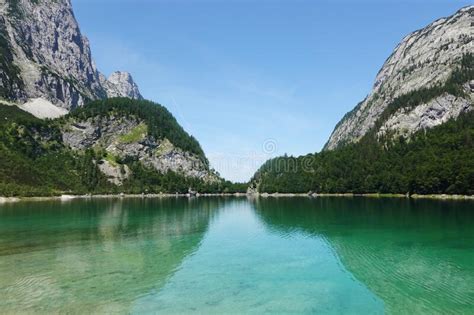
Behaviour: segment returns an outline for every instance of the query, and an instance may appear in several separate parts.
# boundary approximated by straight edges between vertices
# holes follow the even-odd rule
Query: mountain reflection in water
[[[334,198],[245,198],[193,198],[74,200],[67,202],[33,202],[1,205],[0,213],[0,312],[163,313],[353,313],[357,314],[404,313],[473,313],[474,306],[474,206],[471,202],[437,201],[413,201],[402,199]]]

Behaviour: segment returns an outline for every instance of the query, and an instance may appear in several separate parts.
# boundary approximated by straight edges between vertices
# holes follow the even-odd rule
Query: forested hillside
[[[126,99],[110,99],[105,101],[92,103],[71,113],[63,118],[52,120],[41,120],[15,106],[0,105],[0,183],[0,196],[35,196],[68,194],[103,193],[187,193],[189,188],[196,191],[208,193],[246,191],[246,185],[233,184],[219,178],[208,169],[207,160],[198,142],[186,133],[167,110],[159,105],[150,102]],[[128,121],[139,121],[145,133],[135,137],[134,133],[137,127],[128,133],[112,135],[116,145],[131,149],[130,155],[122,156],[109,151],[102,140],[105,135],[106,126],[100,126],[93,130],[93,135],[97,141],[92,141],[90,145],[79,149],[70,147],[69,143],[64,141],[65,136],[71,129],[77,129],[80,135],[83,131],[80,122],[102,122],[104,117],[108,117],[107,122],[113,122],[119,126]],[[168,152],[162,152],[160,145],[145,154],[154,156],[155,161],[170,161],[171,165],[178,165],[175,169],[162,170],[149,163],[144,163],[133,149],[155,141],[154,139],[168,139],[157,143],[169,145]],[[197,155],[199,164],[190,164],[190,171],[197,167],[197,173],[206,177],[190,176],[181,168],[178,162],[183,163]],[[107,170],[114,169],[119,171],[120,183],[114,182]]]
[[[310,191],[328,193],[398,193],[437,194],[474,194],[474,114],[470,110],[472,106],[472,81],[474,77],[474,55],[466,52],[451,73],[446,82],[418,89],[402,95],[394,99],[379,116],[373,127],[356,143],[340,141],[337,149],[300,157],[281,157],[268,161],[255,175],[251,183],[261,192],[306,192]],[[457,119],[453,118],[445,123],[431,129],[424,128],[409,136],[400,131],[380,129],[395,112],[409,112],[418,106],[444,95],[450,95],[460,99],[471,100],[463,109]]]
[[[365,136],[359,143],[347,145],[339,149],[298,157],[281,157],[267,161],[256,174],[251,183],[261,192],[294,192],[305,193],[310,191],[322,193],[364,193],[457,194],[474,194],[474,112],[469,112],[427,131],[419,131],[408,141],[401,137],[390,142],[380,142],[372,135]]]

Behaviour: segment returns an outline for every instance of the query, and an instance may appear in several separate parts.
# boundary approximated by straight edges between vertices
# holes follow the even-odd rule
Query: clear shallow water
[[[145,200],[140,199],[23,203],[0,206],[0,313],[18,312],[127,313],[316,313],[324,314],[441,313],[474,313],[474,203],[463,202],[410,201],[397,199],[289,198],[249,200],[245,198],[212,198],[184,199]]]

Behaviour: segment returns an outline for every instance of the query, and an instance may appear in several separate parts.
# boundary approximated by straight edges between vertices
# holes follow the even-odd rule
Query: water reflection
[[[134,302],[132,313],[140,314],[147,313],[180,314],[196,313],[201,314],[233,314],[237,313],[252,314],[274,313],[281,314],[293,313],[342,314],[382,314],[384,305],[370,291],[357,281],[341,266],[338,258],[324,239],[295,231],[284,233],[271,229],[264,225],[249,202],[244,199],[228,201],[220,212],[219,217],[210,227],[201,245],[195,254],[186,258],[179,269],[159,291],[150,292]]]
[[[0,287],[0,309],[4,312],[24,310],[45,312],[49,311],[112,312],[127,312],[131,301],[145,292],[159,289],[185,258],[196,250],[208,228],[210,222],[217,213],[222,200],[210,199],[198,201],[185,199],[137,200],[72,201],[66,205],[54,202],[10,205],[0,208],[0,272],[2,279]]]
[[[282,235],[287,235],[298,231],[314,237],[324,237],[340,258],[344,266],[360,281],[385,302],[385,310],[391,313],[471,313],[474,307],[474,210],[472,202],[446,202],[424,201],[323,198],[317,200],[301,199],[260,199],[253,201],[256,212],[269,229]]]
[[[384,313],[472,313],[474,306],[474,204],[459,202],[410,201],[400,199],[288,198],[270,199],[220,198],[164,199],[82,200],[1,205],[0,213],[0,313],[26,312],[135,313],[153,312],[174,313],[273,313]]]

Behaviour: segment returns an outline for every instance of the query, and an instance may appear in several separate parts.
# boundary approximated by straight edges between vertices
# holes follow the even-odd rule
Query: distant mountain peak
[[[115,71],[104,81],[105,77],[101,76],[101,82],[104,87],[109,98],[116,97],[126,97],[134,99],[143,99],[138,87],[130,73],[122,71]]]

